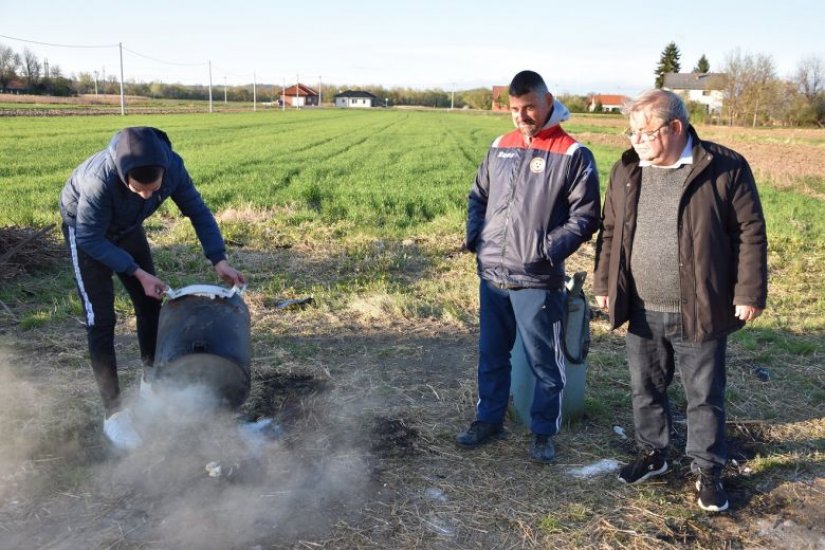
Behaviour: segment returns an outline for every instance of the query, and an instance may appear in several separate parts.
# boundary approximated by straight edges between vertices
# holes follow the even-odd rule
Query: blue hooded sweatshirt
[[[214,265],[225,258],[225,246],[215,219],[196,189],[179,155],[173,151],[167,134],[159,129],[147,127],[131,127],[117,132],[106,149],[95,154],[78,166],[67,181],[60,195],[60,210],[64,223],[74,228],[77,246],[91,257],[119,273],[132,274],[139,268],[131,256],[117,245],[118,239],[137,228],[169,197],[192,223],[205,254]],[[129,189],[126,183],[126,176],[130,170],[145,166],[160,166],[164,168],[164,174],[160,188],[147,200]]]

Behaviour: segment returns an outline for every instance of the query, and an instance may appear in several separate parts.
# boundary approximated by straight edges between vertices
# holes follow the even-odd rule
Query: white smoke
[[[127,401],[145,445],[125,455],[112,452],[99,428],[103,421],[91,372],[81,373],[80,389],[59,384],[64,373],[51,378],[40,372],[29,381],[21,378],[16,359],[4,353],[0,365],[0,548],[41,547],[56,548],[142,546],[170,548],[222,549],[287,543],[326,534],[344,514],[360,511],[368,493],[369,471],[363,452],[347,447],[339,434],[346,428],[336,424],[343,407],[328,402],[323,408],[335,409],[335,415],[313,409],[313,421],[281,430],[276,420],[266,417],[252,424],[219,407],[209,393],[194,388],[164,393],[154,400],[140,400],[133,389],[126,388]],[[220,475],[211,477],[207,465],[220,465]],[[83,393],[82,400],[68,393]]]

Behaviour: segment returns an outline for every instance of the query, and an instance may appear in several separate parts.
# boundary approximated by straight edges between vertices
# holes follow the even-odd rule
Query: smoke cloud
[[[370,475],[364,451],[351,447],[340,433],[352,430],[340,403],[313,401],[312,420],[283,427],[269,417],[253,423],[219,407],[209,393],[199,388],[163,392],[148,400],[139,398],[135,390],[128,404],[145,444],[127,455],[111,451],[101,432],[100,404],[68,395],[57,379],[34,382],[21,379],[8,352],[0,360],[0,525],[0,547],[46,546],[53,548],[104,547],[135,544],[172,548],[226,549],[289,544],[304,538],[322,539],[335,523],[358,513],[369,494]],[[55,434],[52,424],[65,426],[67,415],[74,428]],[[90,371],[85,393],[97,397]]]

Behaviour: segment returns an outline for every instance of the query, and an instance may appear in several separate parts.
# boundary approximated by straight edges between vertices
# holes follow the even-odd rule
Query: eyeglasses
[[[635,141],[638,137],[642,142],[651,142],[658,138],[662,129],[669,126],[672,121],[667,121],[659,127],[651,131],[634,131],[629,128],[622,133],[631,141]]]

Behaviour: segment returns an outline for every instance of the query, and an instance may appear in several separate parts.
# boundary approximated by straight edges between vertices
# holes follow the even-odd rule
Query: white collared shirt
[[[649,160],[640,160],[639,165],[641,167],[647,167],[652,166],[657,168],[668,169],[677,168],[685,164],[693,164],[692,152],[693,144],[692,136],[688,134],[688,139],[679,159],[674,164],[665,166],[659,166],[653,165]]]

